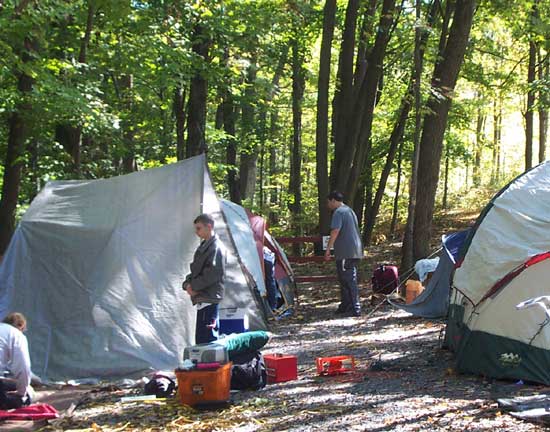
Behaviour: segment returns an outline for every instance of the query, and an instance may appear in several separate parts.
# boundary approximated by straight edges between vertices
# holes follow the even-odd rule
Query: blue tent
[[[400,303],[390,300],[391,304],[417,316],[429,318],[443,317],[447,315],[449,302],[450,282],[453,270],[463,243],[468,234],[470,229],[442,236],[442,249],[440,255],[440,259],[436,269],[424,290],[412,303],[408,304]]]

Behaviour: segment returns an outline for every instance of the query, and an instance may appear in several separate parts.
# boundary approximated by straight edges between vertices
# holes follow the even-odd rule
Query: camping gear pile
[[[178,398],[182,404],[193,406],[227,403],[230,397],[230,390],[257,390],[264,387],[267,382],[267,373],[263,356],[259,350],[266,344],[269,339],[268,333],[261,331],[236,333],[214,342],[186,347],[183,355],[184,361],[175,371],[177,382]]]

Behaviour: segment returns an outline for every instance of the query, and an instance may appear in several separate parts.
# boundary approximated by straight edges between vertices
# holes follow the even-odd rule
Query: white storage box
[[[197,363],[212,363],[217,362],[223,364],[228,363],[228,355],[226,347],[222,345],[213,342],[213,343],[200,344],[184,348],[184,354],[183,358],[184,360],[188,359]]]

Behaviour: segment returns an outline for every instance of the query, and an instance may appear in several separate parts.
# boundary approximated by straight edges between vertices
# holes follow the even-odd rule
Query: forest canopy
[[[274,232],[326,234],[329,218],[324,199],[332,188],[343,191],[360,219],[364,241],[368,245],[376,229],[403,239],[403,265],[428,254],[431,223],[436,208],[452,208],[469,190],[499,189],[517,174],[545,160],[550,94],[549,64],[550,0],[415,0],[185,0],[130,1],[126,0],[0,0],[0,149],[2,184],[0,207],[0,254],[6,249],[18,218],[48,180],[98,179],[167,164],[205,152],[219,194],[267,216]]]

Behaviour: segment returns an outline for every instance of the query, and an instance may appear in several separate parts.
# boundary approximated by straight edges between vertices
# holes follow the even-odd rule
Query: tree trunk
[[[240,204],[242,200],[237,170],[237,152],[236,129],[236,120],[237,114],[230,88],[225,91],[223,106],[223,114],[224,132],[228,135],[225,140],[226,142],[226,162],[228,166],[227,180],[230,200],[236,203]]]
[[[413,234],[415,222],[415,214],[417,194],[418,170],[420,135],[422,126],[421,103],[421,80],[423,68],[423,55],[429,34],[430,33],[417,27],[415,33],[415,44],[413,73],[414,81],[413,85],[415,106],[415,124],[413,140],[413,153],[411,163],[411,175],[409,185],[409,196],[407,212],[407,218],[403,237],[403,241],[401,255],[401,272],[404,273],[414,265]],[[440,1],[434,0],[428,16],[428,22],[432,27],[435,22]],[[441,41],[446,35],[446,23],[449,18],[447,17],[449,8],[447,8],[443,21],[442,33],[440,39],[440,47]],[[416,12],[416,21],[420,23],[421,15],[421,1],[417,0],[415,8]],[[404,289],[401,289],[401,294],[405,294]],[[447,4],[453,0],[449,0]]]
[[[337,77],[335,93],[333,100],[332,125],[332,132],[334,143],[334,158],[331,165],[330,188],[335,189],[338,172],[336,168],[340,165],[340,159],[342,155],[346,150],[345,133],[346,135],[346,124],[351,113],[353,95],[352,91],[353,85],[353,65],[355,45],[356,29],[359,5],[359,0],[349,0],[347,6],[338,65]]]
[[[539,102],[538,106],[539,122],[539,164],[546,160],[546,148],[548,124],[548,107],[550,104],[548,93],[548,88],[539,90]],[[539,48],[538,55],[539,62],[538,75],[538,79],[541,83],[550,78],[549,71],[550,60],[549,57],[550,53],[547,52],[545,56],[543,56]]]
[[[392,215],[389,233],[389,237],[393,239],[394,237],[397,224],[398,215],[399,207],[399,200],[401,184],[402,170],[402,153],[403,141],[401,141],[399,145],[397,164],[397,181],[395,193],[393,203]]]
[[[186,91],[183,86],[179,85],[174,91],[173,107],[176,120],[176,134],[177,138],[176,143],[176,156],[178,161],[185,159],[185,120],[186,114],[185,109]]]
[[[8,137],[2,187],[2,196],[0,200],[0,257],[5,253],[15,229],[16,211],[21,181],[21,174],[24,161],[25,142],[29,131],[28,119],[32,108],[29,98],[33,87],[34,80],[23,71],[16,72],[18,83],[17,89],[19,94],[19,101],[8,119]],[[21,56],[23,63],[28,63],[31,59],[31,54],[33,42],[25,38],[25,50]]]
[[[133,122],[130,120],[132,116],[128,115],[126,121],[122,124],[123,130],[124,156],[122,162],[122,169],[124,173],[130,173],[138,170],[135,158],[134,139],[135,131]],[[128,74],[121,77],[120,84],[125,107],[128,113],[133,111],[133,74]]]
[[[404,97],[403,97],[398,117],[389,140],[389,147],[385,163],[380,177],[378,186],[371,210],[365,219],[365,227],[363,237],[363,241],[365,245],[369,245],[371,241],[373,231],[382,200],[385,191],[387,180],[391,171],[397,150],[402,139],[409,113],[410,112],[414,78],[412,78],[408,88]]]
[[[76,125],[67,123],[57,124],[55,131],[56,140],[61,144],[67,153],[71,156],[72,162],[72,173],[75,178],[81,178],[81,159],[82,137],[82,125],[78,124]],[[86,26],[84,34],[81,39],[78,61],[83,64],[87,63],[87,51],[93,28],[95,14],[96,10],[92,2],[88,2]]]
[[[244,94],[244,99],[242,105],[242,115],[243,145],[240,154],[240,186],[242,198],[254,201],[254,196],[257,172],[258,149],[255,123],[256,119],[255,107],[256,95],[257,59],[255,53],[250,60],[250,64],[248,68],[246,80],[246,88]]]
[[[293,132],[293,140],[292,145],[289,190],[293,200],[289,208],[292,214],[293,234],[299,237],[302,233],[302,190],[301,177],[302,147],[301,132],[302,134],[302,105],[305,87],[305,71],[303,67],[303,55],[301,52],[300,42],[295,38],[292,42],[292,110]]]
[[[445,161],[444,182],[444,190],[442,204],[443,209],[446,210],[448,209],[448,191],[449,169],[449,159],[450,161],[449,155],[447,150],[445,157]]]
[[[340,166],[337,167],[337,174],[336,189],[345,190],[346,195],[352,199],[355,195],[359,177],[363,169],[368,152],[375,105],[377,98],[377,89],[383,70],[383,62],[395,13],[395,0],[384,0],[382,7],[376,40],[369,56],[367,73],[361,87],[357,100],[353,107],[354,117],[346,128],[346,152],[342,155]]]
[[[476,0],[458,0],[448,38],[440,63],[436,65],[432,81],[432,91],[436,96],[431,96],[427,103],[427,107],[419,149],[418,182],[418,187],[423,193],[418,195],[418,199],[415,211],[415,220],[413,234],[414,256],[415,260],[428,256],[430,249],[431,227],[440,167],[443,138],[446,127],[448,114],[451,104],[452,96],[464,56],[469,36],[476,4]]]
[[[526,136],[525,153],[525,170],[532,168],[533,152],[533,141],[534,119],[535,91],[533,84],[536,78],[536,45],[534,41],[529,41],[529,57],[527,82],[528,88],[526,110],[524,115],[525,119],[525,132]]]
[[[358,44],[353,82],[353,88],[352,95],[358,95],[361,84],[364,80],[368,64],[367,60],[369,53],[369,40],[371,36],[375,21],[374,17],[376,10],[378,0],[368,0],[369,2],[363,15],[363,20],[360,33],[358,40]]]
[[[208,82],[200,65],[195,72],[190,84],[187,125],[188,133],[186,144],[186,158],[207,152],[205,131],[206,125]],[[201,25],[195,24],[192,39],[193,40],[192,51],[205,63],[209,63],[209,50],[211,43]]]
[[[271,83],[271,85],[259,115],[260,132],[261,158],[261,182],[271,192],[261,194],[260,199],[260,207],[263,208],[268,200],[270,204],[268,211],[271,211],[272,197],[273,192],[272,177],[274,173],[271,169],[272,165],[271,156],[273,148],[277,149],[276,144],[277,139],[276,124],[277,114],[275,109],[271,110],[271,117],[268,125],[268,115],[273,99],[279,90],[279,83],[288,60],[288,44],[285,44],[282,49],[279,58]],[[268,159],[267,164],[265,159]]]
[[[329,231],[330,215],[326,203],[327,196],[329,192],[328,169],[328,106],[332,42],[334,31],[336,7],[336,0],[326,0],[324,9],[323,28],[320,57],[318,85],[316,129],[316,174],[318,198],[319,230],[320,234],[327,235]]]
[[[501,107],[500,94],[497,94],[493,102],[493,148],[492,167],[491,184],[497,184],[500,179],[500,144],[501,130],[502,112]]]
[[[271,143],[269,150],[269,176],[271,185],[269,197],[270,208],[268,214],[269,225],[273,226],[278,224],[278,214],[276,210],[278,206],[279,187],[276,182],[271,181],[278,175],[279,172],[277,164],[277,147]],[[272,110],[270,117],[270,130],[271,142],[275,141],[275,137],[279,134],[278,117],[278,110]]]
[[[478,112],[476,124],[476,133],[474,147],[474,162],[472,176],[473,183],[474,187],[479,187],[481,184],[481,161],[483,142],[483,134],[485,123],[486,117],[481,107],[479,107]],[[482,97],[479,94],[478,97]]]

